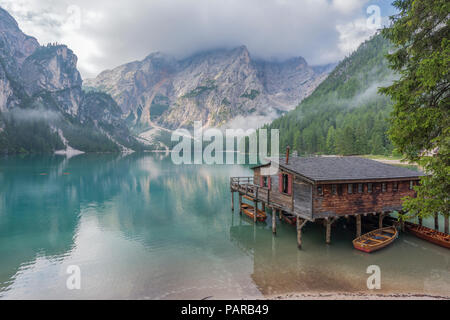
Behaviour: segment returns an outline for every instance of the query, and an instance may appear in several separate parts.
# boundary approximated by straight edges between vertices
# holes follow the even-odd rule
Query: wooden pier
[[[285,215],[295,216],[296,222],[298,247],[302,248],[302,229],[309,222],[315,222],[322,223],[326,229],[325,243],[331,244],[332,227],[340,218],[353,219],[356,227],[355,237],[361,236],[363,220],[373,224],[376,220],[379,228],[383,227],[384,220],[391,212],[396,211],[402,214],[402,198],[406,196],[415,196],[413,186],[417,184],[422,174],[405,168],[397,167],[367,159],[354,157],[324,157],[304,158],[294,157],[290,159],[288,153],[286,157],[279,160],[279,174],[271,176],[263,176],[260,169],[271,164],[252,167],[254,177],[230,177],[230,188],[232,196],[232,207],[234,211],[234,194],[237,193],[239,198],[239,210],[242,214],[243,198],[253,203],[254,217],[256,224],[256,214],[260,204],[263,211],[267,208],[272,209],[272,233],[276,235],[277,223],[276,214],[281,218]]]

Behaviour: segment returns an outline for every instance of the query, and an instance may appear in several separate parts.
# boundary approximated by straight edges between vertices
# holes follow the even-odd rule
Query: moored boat
[[[248,204],[243,203],[241,207],[242,212],[246,215],[252,219],[254,219],[254,207]],[[257,221],[265,221],[267,218],[267,216],[265,212],[259,209],[257,211]]]
[[[378,229],[365,234],[353,240],[353,246],[357,249],[369,253],[383,248],[387,246],[393,242],[398,236],[398,230],[394,227],[386,227],[384,228]]]
[[[422,239],[438,245],[446,248],[450,249],[450,235],[444,233],[427,227],[422,226],[409,222],[405,222],[405,226],[408,231],[418,237]]]

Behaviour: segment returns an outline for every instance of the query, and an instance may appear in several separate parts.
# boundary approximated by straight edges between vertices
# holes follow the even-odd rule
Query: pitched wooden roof
[[[403,167],[395,166],[364,158],[356,157],[290,157],[287,165],[284,158],[280,158],[279,163],[280,167],[296,173],[306,178],[315,182],[329,181],[370,180],[408,179],[417,179],[425,174],[421,172],[412,170]]]

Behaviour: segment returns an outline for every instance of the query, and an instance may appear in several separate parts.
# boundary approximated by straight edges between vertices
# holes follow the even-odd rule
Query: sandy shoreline
[[[407,293],[370,293],[372,294],[362,292],[348,293],[331,292],[329,293],[291,293],[287,294],[273,295],[265,297],[265,299],[270,300],[450,300],[450,296],[431,295],[427,294]]]

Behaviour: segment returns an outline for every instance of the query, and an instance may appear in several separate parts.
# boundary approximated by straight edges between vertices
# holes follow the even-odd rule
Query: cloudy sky
[[[37,38],[41,44],[56,42],[67,44],[79,57],[79,68],[84,78],[92,77],[103,71],[134,60],[141,60],[151,52],[160,51],[175,55],[180,58],[201,50],[222,47],[247,46],[252,56],[269,59],[283,59],[301,55],[312,65],[336,62],[343,58],[374,33],[378,24],[377,15],[379,10],[382,24],[387,22],[387,17],[394,12],[388,0],[168,0],[0,0],[0,5],[12,14],[24,32]]]

